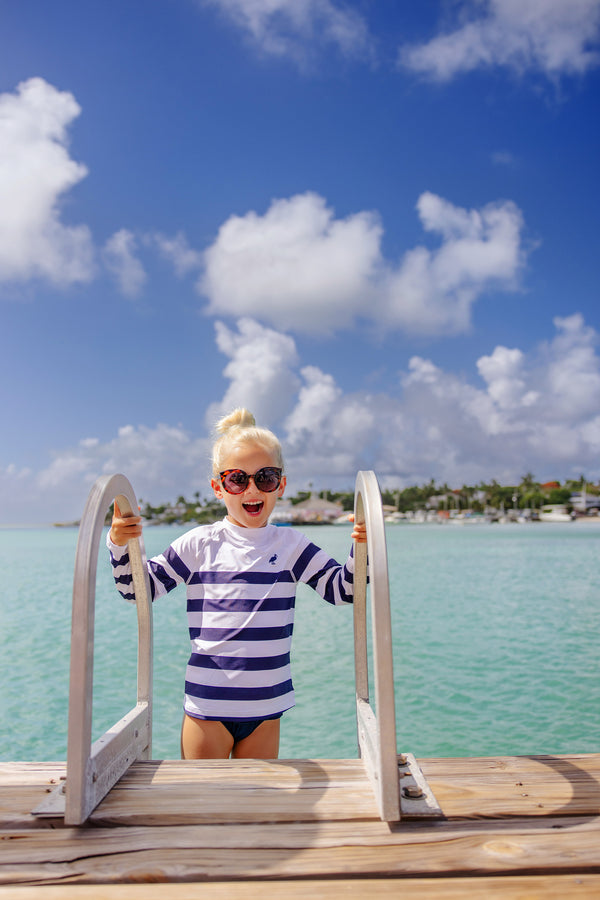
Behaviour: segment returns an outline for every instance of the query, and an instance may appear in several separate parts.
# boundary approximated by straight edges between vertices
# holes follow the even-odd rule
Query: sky
[[[156,503],[210,493],[210,451],[215,420],[240,405],[282,438],[289,489],[352,490],[358,469],[374,469],[383,488],[435,482],[456,487],[492,480],[515,484],[528,472],[537,479],[600,478],[599,238],[600,234],[600,0],[423,0],[417,3],[364,0],[61,0],[0,3],[0,267],[1,365],[0,522],[7,525],[78,519],[95,478],[123,471],[140,499]]]

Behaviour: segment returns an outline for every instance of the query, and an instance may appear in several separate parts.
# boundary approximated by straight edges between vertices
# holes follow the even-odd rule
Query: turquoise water
[[[422,757],[433,756],[591,752],[600,750],[600,592],[599,588],[600,526],[580,522],[564,525],[391,525],[387,532],[393,622],[398,748]],[[0,560],[4,577],[0,594],[1,759],[61,760],[66,754],[72,574],[77,536],[75,529],[1,529]],[[356,756],[352,609],[332,608],[303,586],[298,593],[293,659],[297,706],[282,719],[281,757],[351,757]],[[102,544],[98,571],[94,679],[94,739],[135,704],[136,611],[118,597]],[[183,677],[188,650],[184,592],[181,588],[155,605],[154,758],[178,758]],[[303,530],[340,560],[346,557],[350,539],[347,527],[307,527]],[[145,541],[149,556],[160,552],[183,528],[146,528]]]

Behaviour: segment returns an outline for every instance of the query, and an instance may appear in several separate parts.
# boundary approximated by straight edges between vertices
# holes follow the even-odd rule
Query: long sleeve
[[[353,603],[354,569],[354,559],[352,549],[345,564],[341,566],[313,543],[309,543],[305,548],[293,567],[293,573],[296,581],[308,584],[312,588],[325,600],[334,605]]]

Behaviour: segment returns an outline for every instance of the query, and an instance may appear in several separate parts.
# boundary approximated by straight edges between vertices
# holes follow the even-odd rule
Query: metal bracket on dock
[[[52,789],[48,789],[49,792],[42,802],[32,811],[32,815],[40,818],[44,817],[51,818],[60,818],[64,817],[65,809],[65,801],[66,779],[62,778],[60,782]]]
[[[380,492],[375,473],[371,471],[361,472],[357,475],[355,491],[355,522],[366,523],[367,543],[355,543],[354,604],[354,637],[357,721],[359,756],[364,758],[366,771],[373,787],[381,819],[390,822],[399,822],[403,816],[441,816],[442,812],[414,757],[410,754],[397,757],[391,620],[385,527]],[[369,581],[371,602],[376,715],[369,699],[367,636],[367,581]],[[369,578],[367,580],[367,553]]]
[[[398,755],[399,793],[402,818],[407,817],[416,817],[420,818],[433,817],[443,817],[443,813],[414,755],[407,753]]]

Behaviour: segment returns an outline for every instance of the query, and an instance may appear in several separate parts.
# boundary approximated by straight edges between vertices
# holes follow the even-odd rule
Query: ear
[[[211,481],[211,486],[215,495],[219,499],[223,500],[223,495],[221,483],[217,480],[213,478]]]
[[[276,495],[280,498],[283,497],[287,481],[286,476],[282,476],[282,477],[278,490],[278,494]]]

